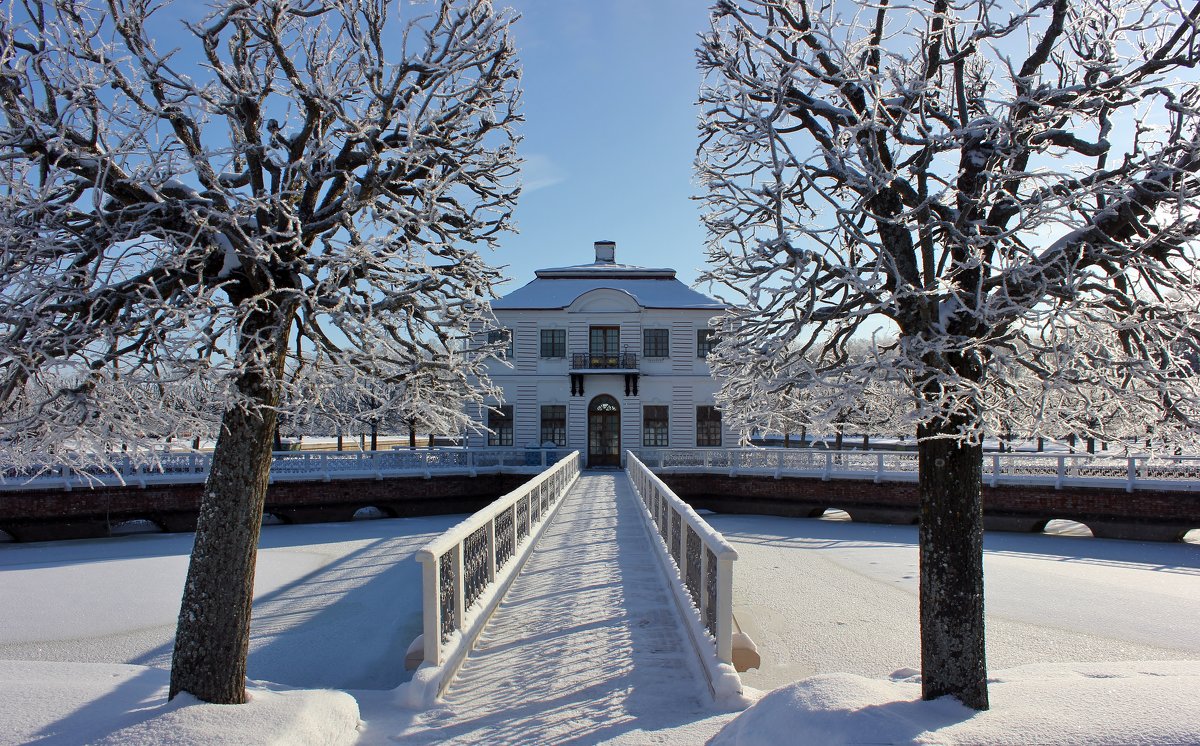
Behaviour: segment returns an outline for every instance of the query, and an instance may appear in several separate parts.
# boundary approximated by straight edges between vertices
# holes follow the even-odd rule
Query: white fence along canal
[[[916,481],[918,476],[918,457],[915,451],[796,449],[768,448],[715,449],[643,449],[637,453],[644,464],[659,473],[707,471],[724,473],[735,476],[740,474],[838,479],[871,479],[875,481]],[[1009,452],[983,454],[983,481],[987,485],[1010,484],[1123,488],[1130,492],[1141,489],[1200,491],[1200,456],[1154,457],[1143,455],[1117,456],[1043,452],[1039,453]]]

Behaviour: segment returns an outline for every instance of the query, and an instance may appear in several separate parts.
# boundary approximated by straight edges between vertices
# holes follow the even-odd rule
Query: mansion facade
[[[497,360],[489,365],[489,376],[503,390],[503,400],[478,414],[490,431],[469,436],[471,447],[567,447],[584,453],[587,467],[620,466],[624,449],[716,447],[737,445],[737,435],[726,428],[713,398],[718,386],[712,377],[705,357],[715,342],[708,320],[724,311],[724,305],[684,285],[672,269],[646,268],[616,263],[614,242],[595,243],[595,263],[537,270],[535,280],[491,304],[502,330],[493,334],[508,342],[507,365]]]

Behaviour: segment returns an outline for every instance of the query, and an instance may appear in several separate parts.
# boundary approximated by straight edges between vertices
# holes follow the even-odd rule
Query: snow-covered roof
[[[692,289],[676,278],[675,270],[667,268],[649,268],[617,263],[600,258],[601,244],[610,246],[609,242],[597,242],[598,259],[595,263],[537,270],[533,281],[492,302],[492,308],[498,310],[562,309],[568,307],[583,294],[598,289],[614,289],[628,294],[644,308],[680,309],[704,309],[719,310],[725,308],[723,304]]]

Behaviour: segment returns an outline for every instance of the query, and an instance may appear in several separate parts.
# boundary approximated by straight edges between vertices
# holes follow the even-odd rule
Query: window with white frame
[[[541,405],[540,445],[551,443],[556,446],[566,446],[566,405]]]
[[[665,405],[645,405],[643,409],[643,447],[669,447],[669,407]]]
[[[643,329],[643,356],[649,358],[666,358],[670,356],[669,345],[669,329]]]
[[[722,443],[721,432],[721,413],[713,406],[697,406],[696,411],[696,447],[720,447]]]
[[[505,344],[504,355],[504,359],[512,359],[514,356],[513,335],[511,330],[505,328],[490,330],[488,333],[487,340],[489,345],[501,344]]]
[[[490,431],[488,437],[488,446],[513,447],[514,436],[513,405],[508,405],[492,407],[488,412],[488,427]]]
[[[540,329],[540,358],[566,358],[566,329],[551,329]]]

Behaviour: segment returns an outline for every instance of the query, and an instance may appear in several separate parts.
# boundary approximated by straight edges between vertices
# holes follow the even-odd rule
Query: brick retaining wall
[[[464,513],[471,513],[533,478],[527,474],[482,474],[474,477],[464,476],[415,477],[324,481],[291,481],[270,484],[264,512],[291,524],[351,520],[358,509],[374,506],[392,517]],[[202,484],[90,488],[67,491],[33,490],[0,493],[0,529],[20,542],[110,536],[113,527],[122,522],[137,519],[151,520],[165,531],[194,531]]]
[[[1004,485],[982,487],[986,527],[993,530],[1042,531],[1049,520],[1066,519],[1083,523],[1096,537],[1178,542],[1191,529],[1200,528],[1200,493],[1139,489],[1131,493],[1121,489],[1082,487],[1056,488],[1049,486]],[[817,517],[827,509],[842,509],[857,521],[914,524],[918,521],[918,485],[914,482],[876,482],[872,480],[801,478],[674,472],[661,477],[677,495],[695,507],[722,512]]]

